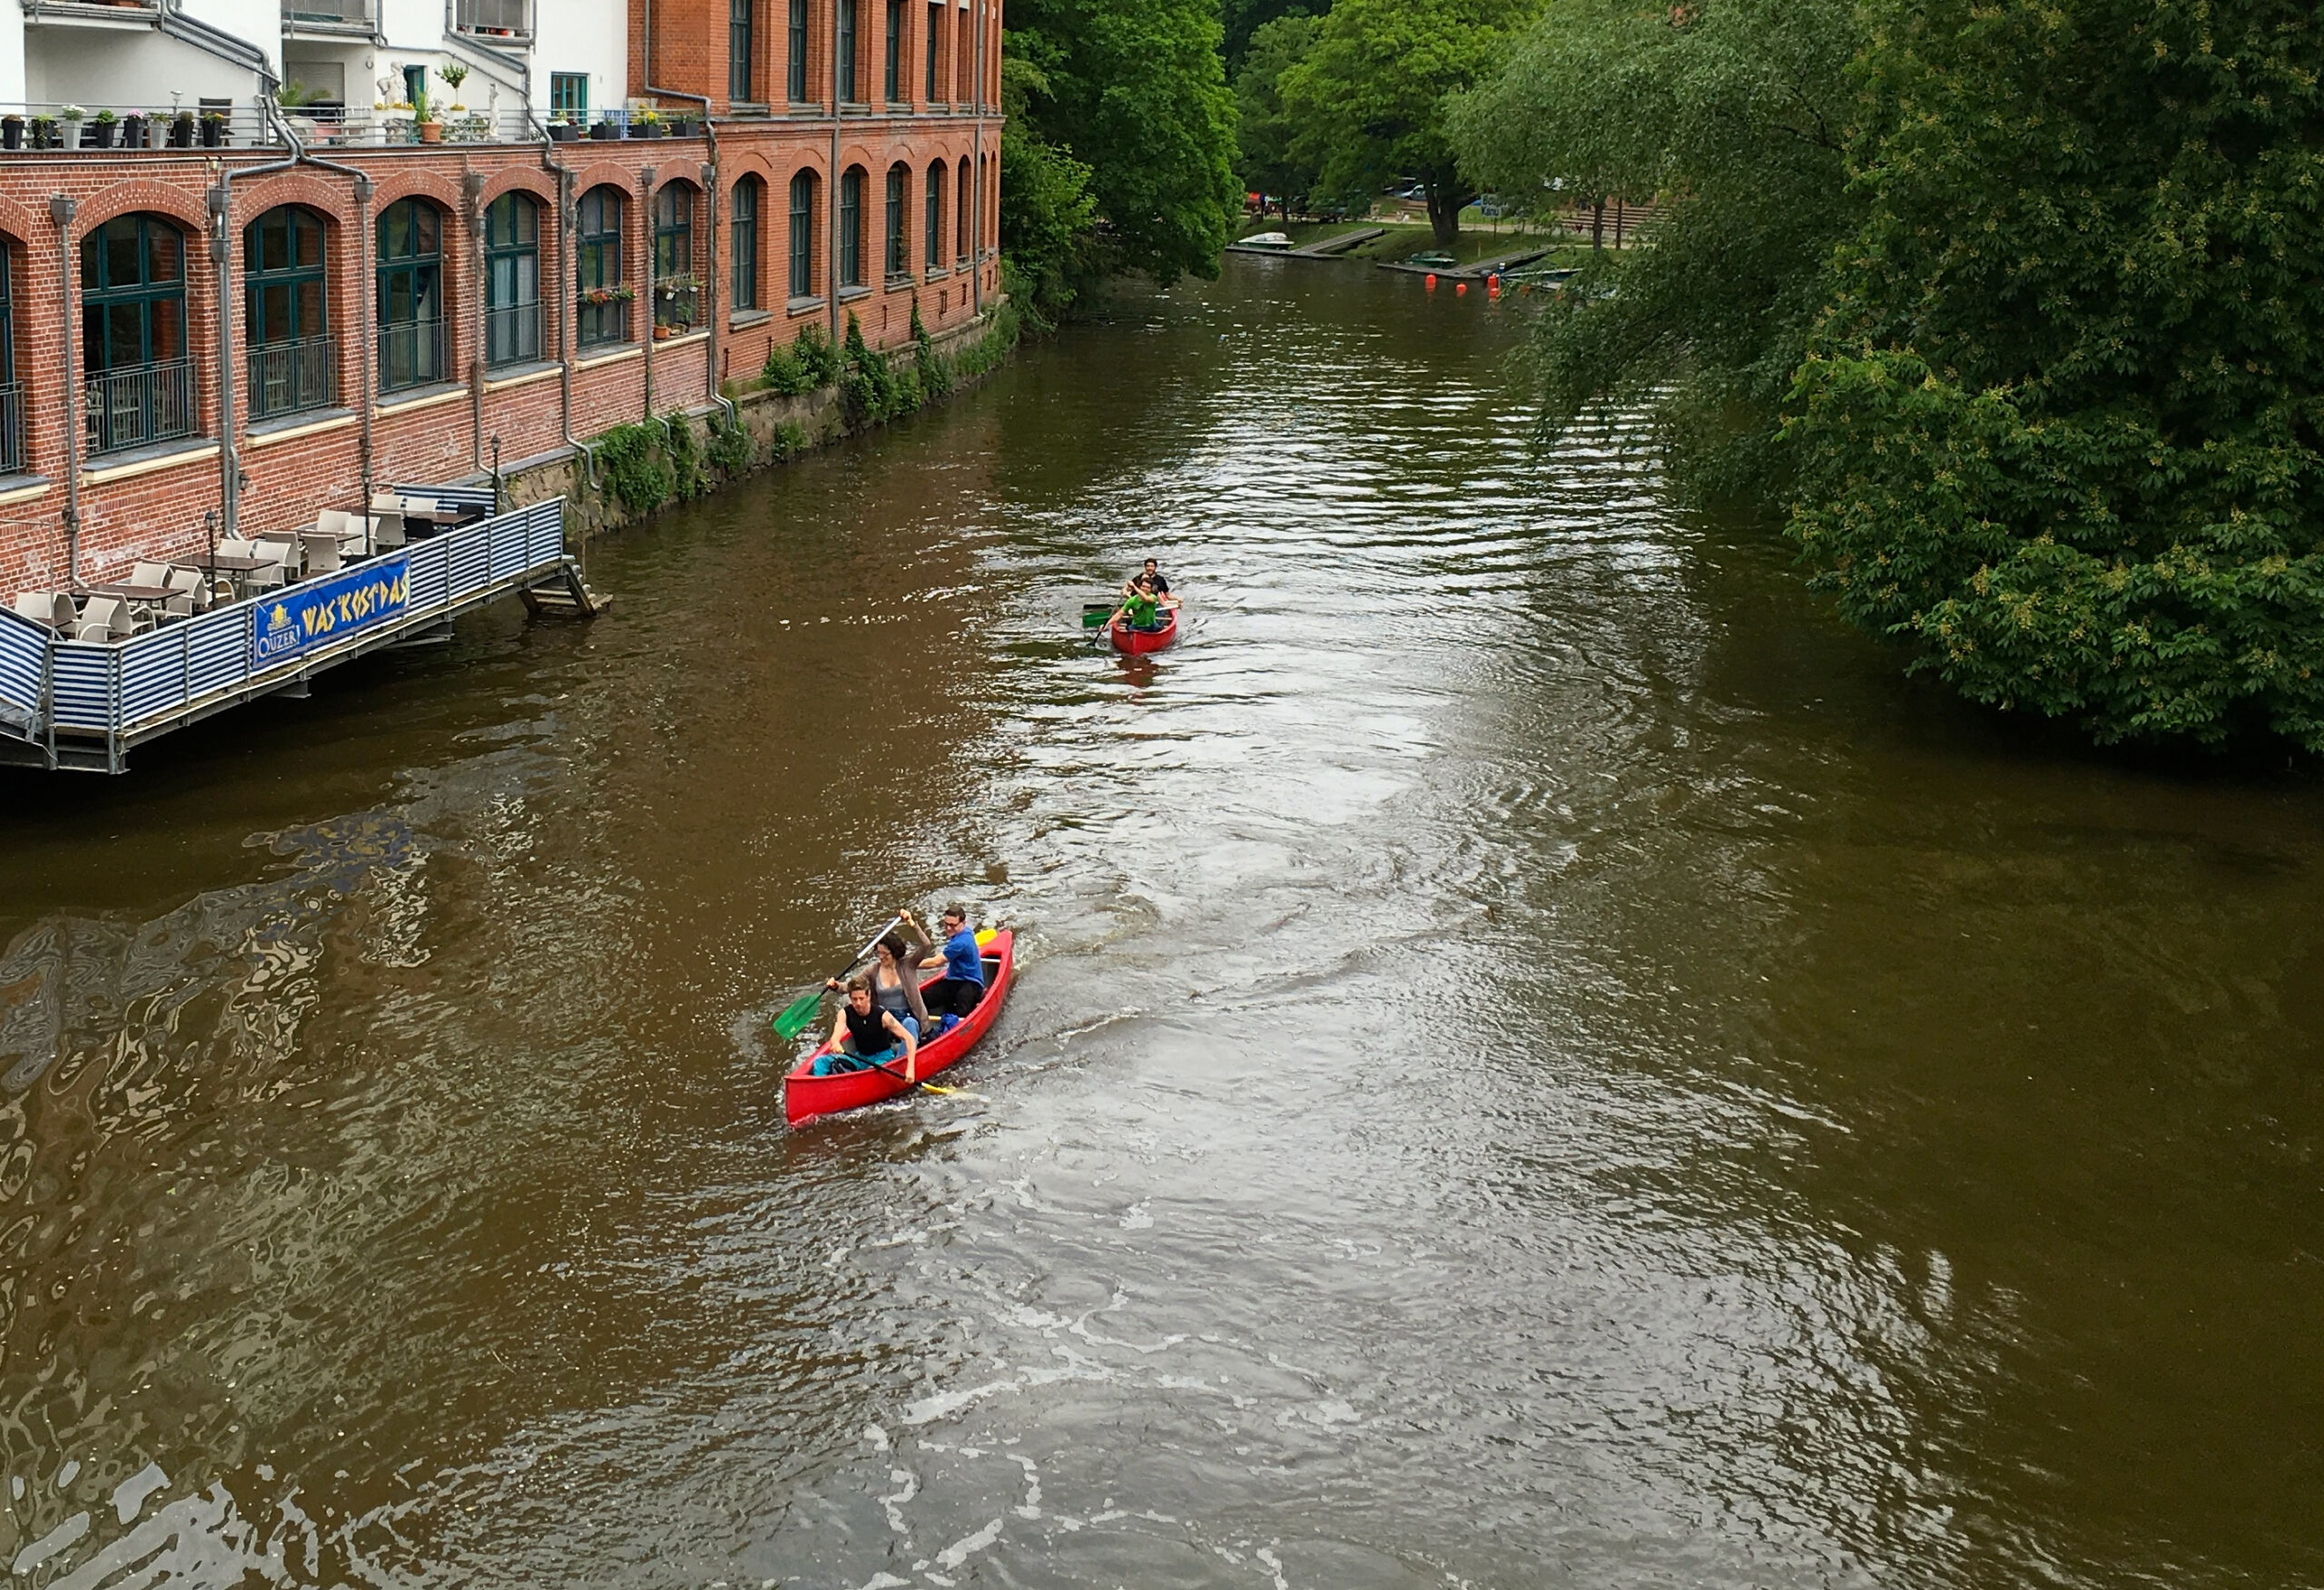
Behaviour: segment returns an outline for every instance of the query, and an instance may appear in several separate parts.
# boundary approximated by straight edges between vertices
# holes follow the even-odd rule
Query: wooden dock
[[[1335,257],[1387,231],[1386,227],[1374,226],[1339,234],[1295,248],[1259,247],[1238,241],[1226,245],[1226,251],[1277,258],[1327,259]]]
[[[1406,261],[1379,261],[1379,268],[1415,274],[1435,274],[1440,280],[1482,281],[1489,275],[1505,272],[1544,257],[1552,251],[1550,246],[1539,246],[1466,265],[1435,266],[1415,264]]]

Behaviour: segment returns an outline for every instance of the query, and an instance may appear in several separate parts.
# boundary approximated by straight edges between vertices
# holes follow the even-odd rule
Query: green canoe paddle
[[[1119,604],[1112,603],[1098,603],[1095,604],[1085,604],[1082,615],[1082,623],[1085,628],[1095,629],[1103,625],[1108,618]]]
[[[785,1042],[795,1040],[815,1019],[824,990],[820,987],[795,1001],[774,1017],[772,1026],[778,1038]],[[835,977],[843,977],[868,957],[882,938],[902,920],[900,913],[889,920]]]

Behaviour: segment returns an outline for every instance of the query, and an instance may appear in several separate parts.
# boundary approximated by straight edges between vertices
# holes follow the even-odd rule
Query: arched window
[[[270,210],[250,223],[244,233],[245,328],[248,397],[251,417],[256,419],[326,407],[335,400],[335,362],[326,327],[324,228],[320,217],[311,211],[287,205]]]
[[[794,174],[790,184],[790,208],[788,239],[789,273],[788,294],[793,299],[802,299],[814,297],[814,222],[816,212],[816,182],[814,173],[803,170]]]
[[[787,98],[795,104],[811,100],[807,80],[808,0],[790,0],[787,33]]]
[[[902,101],[905,94],[905,83],[902,77],[905,18],[907,14],[904,0],[887,0],[884,60],[884,92],[886,100],[891,103]]]
[[[971,246],[971,213],[972,188],[970,162],[964,155],[958,161],[955,202],[957,214],[955,255],[957,260],[965,261],[970,258]]]
[[[762,308],[760,287],[761,221],[763,184],[756,176],[744,176],[736,182],[732,196],[731,262],[732,270],[732,310],[747,311]]]
[[[500,366],[539,360],[542,348],[538,246],[540,203],[529,194],[513,191],[496,199],[485,211],[486,321],[485,329],[487,365]]]
[[[843,103],[856,103],[859,97],[857,90],[857,0],[836,0],[836,64],[838,75],[838,97]]]
[[[86,234],[82,243],[83,347],[87,445],[92,453],[110,452],[192,434],[195,425],[192,370],[187,342],[184,236],[174,224],[159,215],[133,214],[114,218]]]
[[[630,290],[624,284],[622,235],[625,195],[617,188],[606,184],[587,191],[579,202],[576,217],[577,345],[584,348],[628,340]]]
[[[693,242],[694,188],[683,182],[672,182],[660,190],[654,201],[654,279],[655,285],[655,325],[684,330],[699,323],[698,280],[693,272],[694,254]]]
[[[927,270],[933,270],[941,268],[945,213],[944,189],[947,167],[940,161],[931,164],[926,174],[924,235],[924,260]]]
[[[443,309],[440,212],[425,201],[410,197],[387,206],[378,221],[377,285],[380,390],[389,392],[442,381],[448,369]]]
[[[843,289],[862,286],[862,213],[865,174],[861,167],[851,167],[842,176],[840,191],[839,226],[839,286]]]
[[[5,238],[0,238],[0,475],[14,475],[25,468],[22,394],[14,366],[13,282],[15,250]]]
[[[909,167],[898,162],[887,172],[885,213],[886,230],[886,274],[891,278],[909,275],[911,271],[907,225],[908,209]]]

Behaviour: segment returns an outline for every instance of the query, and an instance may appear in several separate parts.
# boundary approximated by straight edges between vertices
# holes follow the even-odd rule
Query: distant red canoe
[[[881,1101],[908,1090],[901,1054],[893,1063],[894,1070],[872,1069],[817,1077],[811,1073],[815,1060],[830,1053],[828,1043],[805,1058],[785,1077],[784,1100],[788,1124],[795,1127],[818,1117]],[[923,1081],[960,1060],[981,1039],[996,1019],[1013,979],[1013,931],[1001,928],[981,944],[987,991],[972,1013],[952,1030],[921,1045],[917,1057],[917,1076]],[[939,973],[923,979],[923,986],[942,975]]]
[[[1164,623],[1157,630],[1147,631],[1132,628],[1125,621],[1117,619],[1110,627],[1110,637],[1116,651],[1127,655],[1139,655],[1157,652],[1173,644],[1177,632],[1177,611],[1166,609]]]

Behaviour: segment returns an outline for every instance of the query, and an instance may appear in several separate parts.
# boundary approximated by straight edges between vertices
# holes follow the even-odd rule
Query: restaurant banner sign
[[[402,553],[371,561],[323,579],[286,589],[256,609],[252,642],[252,669],[269,667],[402,616],[409,604],[408,556]]]

